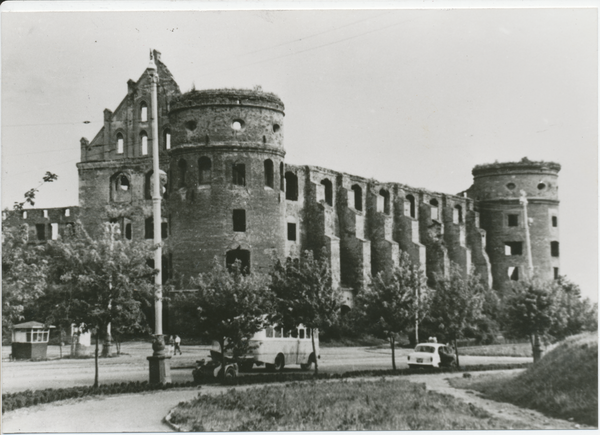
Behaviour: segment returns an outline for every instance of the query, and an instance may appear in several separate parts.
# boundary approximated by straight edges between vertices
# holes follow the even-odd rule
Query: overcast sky
[[[78,205],[79,138],[92,139],[102,126],[103,108],[114,110],[126,94],[128,79],[137,80],[147,66],[149,48],[158,49],[182,90],[231,87],[251,88],[257,85],[280,96],[286,106],[285,131],[286,162],[297,164],[311,164],[359,175],[454,194],[471,186],[473,165],[496,161],[515,161],[524,158],[560,162],[561,271],[582,286],[585,295],[597,301],[598,96],[597,9],[526,9],[277,11],[85,12],[2,13],[2,207],[10,207],[26,190],[38,184],[46,170],[59,174],[59,181],[41,188],[36,206],[45,207]]]

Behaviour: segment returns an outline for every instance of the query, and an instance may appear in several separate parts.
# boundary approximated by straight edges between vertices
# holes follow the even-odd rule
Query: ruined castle
[[[77,165],[79,176],[79,207],[26,210],[8,217],[12,222],[29,224],[31,242],[58,237],[67,225],[79,218],[91,235],[106,221],[118,223],[124,238],[153,240],[152,199],[152,142],[159,141],[161,169],[168,175],[162,201],[163,281],[175,276],[188,277],[206,271],[216,256],[226,265],[238,260],[255,272],[271,267],[273,256],[297,258],[303,250],[325,250],[336,283],[349,294],[365,285],[369,276],[397,263],[400,251],[408,252],[413,262],[421,266],[429,279],[448,272],[451,261],[467,271],[472,267],[494,288],[503,292],[512,280],[522,279],[532,268],[538,276],[549,279],[559,274],[558,209],[558,175],[560,164],[523,160],[513,163],[492,163],[473,168],[474,185],[460,194],[434,192],[394,182],[388,183],[318,167],[294,165],[284,159],[285,104],[275,95],[257,90],[193,90],[183,94],[156,50],[154,54],[159,77],[158,94],[158,137],[152,136],[150,86],[148,69],[136,81],[128,80],[126,96],[115,110],[104,110],[104,125],[91,142],[81,138],[81,161]]]

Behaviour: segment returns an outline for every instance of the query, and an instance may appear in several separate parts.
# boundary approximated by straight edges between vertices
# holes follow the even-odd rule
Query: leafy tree
[[[315,332],[325,330],[335,322],[340,312],[342,301],[341,289],[332,287],[332,279],[330,269],[324,255],[317,259],[311,251],[305,251],[300,259],[295,261],[287,260],[285,267],[278,261],[272,271],[272,288],[277,299],[277,314],[272,318],[286,329],[294,329],[301,324],[310,329],[313,353],[314,373],[318,375],[318,362],[315,341]]]
[[[364,315],[365,326],[379,336],[386,338],[390,343],[392,354],[392,368],[396,371],[395,352],[395,342],[396,336],[414,326],[416,321],[423,318],[428,311],[429,299],[426,283],[426,278],[422,270],[412,263],[408,254],[401,252],[399,263],[394,269],[381,272],[371,280],[370,285],[357,296],[355,310],[360,310]]]
[[[485,287],[482,283],[480,277],[471,270],[466,279],[459,265],[451,264],[448,277],[438,278],[436,282],[436,288],[432,299],[429,318],[435,329],[454,345],[457,361],[457,366],[460,367],[457,340],[463,337],[467,329],[476,326],[477,322],[481,318],[485,296]]]
[[[28,230],[26,224],[18,227],[4,227],[2,245],[2,328],[4,336],[8,336],[12,325],[24,320],[24,314],[28,308],[34,306],[37,299],[43,295],[46,288],[46,276],[48,272],[48,262],[44,254],[45,245],[28,244]]]
[[[35,205],[35,199],[36,195],[39,191],[39,188],[46,183],[50,183],[58,179],[58,175],[55,174],[49,171],[47,171],[43,178],[42,182],[35,188],[29,189],[24,195],[25,200],[21,202],[15,202],[13,206],[15,211],[22,211],[26,203],[30,205],[33,206]]]
[[[200,275],[191,281],[199,290],[190,295],[190,301],[197,307],[199,328],[204,331],[207,337],[219,343],[222,360],[222,367],[221,376],[224,376],[225,360],[226,353],[232,352],[234,359],[238,359],[246,353],[249,347],[249,340],[255,333],[265,328],[268,322],[267,318],[272,314],[273,304],[273,298],[269,285],[269,276],[252,273],[244,273],[239,260],[228,270],[215,258],[211,271]]]
[[[103,225],[101,233],[97,239],[92,239],[85,231],[78,221],[73,231],[62,239],[48,242],[48,254],[51,259],[49,281],[52,288],[47,295],[46,306],[51,308],[47,311],[47,318],[83,326],[83,332],[92,330],[96,332],[95,348],[95,372],[94,387],[98,387],[99,336],[106,336],[108,324],[118,328],[126,328],[144,324],[145,320],[141,308],[142,303],[149,303],[153,294],[152,276],[154,272],[146,263],[153,253],[145,244],[130,241],[120,237],[117,225],[107,223]]]
[[[560,276],[554,283],[556,288],[554,292],[557,312],[553,325],[550,329],[549,334],[558,339],[562,339],[570,335],[574,335],[584,331],[597,331],[597,304],[593,304],[587,299],[582,299],[580,287],[564,276]]]

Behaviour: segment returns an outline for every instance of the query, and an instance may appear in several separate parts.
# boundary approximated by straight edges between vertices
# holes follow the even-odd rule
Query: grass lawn
[[[572,419],[578,422],[598,427],[598,339],[596,334],[583,334],[567,339],[545,355],[540,361],[518,375],[483,375],[470,379],[451,378],[450,384],[455,387],[480,391],[487,397],[494,400],[512,403],[519,406],[535,409],[555,418]]]
[[[531,343],[517,343],[515,344],[507,344],[489,345],[479,346],[459,347],[459,355],[476,356],[499,356],[522,357],[532,357]]]
[[[534,427],[513,427],[513,423],[493,417],[485,411],[448,396],[425,390],[425,385],[383,378],[376,381],[364,381],[306,382],[250,389],[242,391],[233,389],[218,396],[201,395],[192,401],[179,403],[170,420],[186,431],[299,431],[368,430],[443,430],[530,429]]]

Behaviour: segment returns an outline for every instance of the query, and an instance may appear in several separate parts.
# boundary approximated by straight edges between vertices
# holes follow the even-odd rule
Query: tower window
[[[456,205],[453,210],[453,222],[456,224],[462,224],[463,222],[463,213],[462,208],[460,205]]]
[[[285,184],[286,198],[287,200],[296,201],[298,200],[298,180],[297,175],[292,172],[285,172]]]
[[[386,214],[390,214],[390,195],[388,191],[384,189],[381,189],[379,193],[378,202],[378,211]]]
[[[519,268],[517,267],[508,267],[508,276],[510,280],[517,281],[519,280]]]
[[[296,241],[297,239],[296,227],[296,223],[287,223],[287,240],[290,241]]]
[[[430,200],[431,210],[431,219],[434,220],[439,220],[439,207],[438,209],[439,204],[438,200],[434,198]]]
[[[123,154],[124,152],[124,142],[123,135],[120,133],[118,133],[117,136],[117,153],[119,154]]]
[[[280,173],[280,190],[283,191],[285,190],[284,177],[284,166],[283,162],[280,162],[280,167],[279,165]]]
[[[51,232],[51,239],[53,240],[57,240],[58,236],[58,223],[52,223],[50,224]]]
[[[128,191],[130,187],[130,183],[128,178],[124,175],[121,175],[121,176],[117,178],[117,190],[126,191]]]
[[[143,122],[147,122],[148,120],[148,108],[146,103],[144,102],[142,102],[140,106],[140,121]]]
[[[226,253],[226,264],[227,268],[231,270],[231,267],[235,264],[236,260],[240,262],[241,270],[245,273],[249,273],[250,269],[250,251],[239,249],[231,250]]]
[[[179,173],[179,187],[182,188],[186,187],[186,185],[187,161],[184,159],[180,159],[178,163]]]
[[[132,238],[132,224],[130,223],[126,223],[125,228],[125,238],[129,240],[133,239]]]
[[[168,238],[168,223],[166,222],[161,222],[161,238],[164,239]]]
[[[66,208],[68,209],[65,209],[64,214],[65,217],[70,217],[70,209]]]
[[[509,214],[508,217],[508,226],[511,227],[518,227],[519,223],[519,215],[517,214]]]
[[[332,183],[328,178],[321,180],[321,184],[324,186],[325,200],[326,203],[331,206],[333,205],[333,194]]]
[[[414,196],[410,194],[406,196],[406,200],[404,203],[404,212],[405,216],[409,216],[412,218],[416,218],[416,209],[415,200]]]
[[[560,277],[559,273],[559,269],[558,267],[554,267],[553,270],[553,276],[555,280],[559,278]]]
[[[41,241],[45,241],[46,240],[45,229],[46,225],[44,224],[36,224],[36,227],[37,239]]]
[[[232,181],[234,185],[245,186],[246,186],[245,169],[245,164],[233,164],[232,171]]]
[[[148,155],[148,137],[145,131],[142,131],[140,134],[141,146],[141,154],[144,155]]]
[[[558,220],[557,216],[552,216],[552,227],[557,227],[558,225]]]
[[[233,210],[233,231],[238,232],[245,232],[246,230],[246,214],[244,209],[237,209]]]
[[[154,239],[154,235],[153,218],[151,217],[145,219],[145,239]]]
[[[265,186],[272,188],[274,187],[274,179],[273,181],[274,175],[273,162],[269,159],[268,159],[264,161],[264,170],[265,182]]]
[[[165,149],[167,150],[171,149],[171,134],[170,129],[165,129],[164,134],[164,139]]]
[[[352,191],[353,189],[354,197],[354,208],[358,211],[362,211],[362,188],[358,185],[356,184],[351,187]]]
[[[49,217],[48,210],[44,209],[42,212],[42,214],[43,218],[47,218]]]
[[[150,171],[146,173],[145,178],[144,193],[145,199],[152,199],[152,195],[153,193],[152,189],[153,185],[153,178],[152,180],[153,174],[153,170],[150,170]]]
[[[504,243],[505,247],[505,255],[510,256],[522,255],[522,242],[506,242]]]
[[[551,256],[554,257],[559,257],[559,242],[557,241],[552,241],[551,244]]]
[[[27,211],[23,211],[22,213],[22,217],[23,219],[27,219]]]
[[[198,181],[200,185],[209,184],[211,183],[212,173],[211,175],[212,167],[212,163],[210,158],[204,156],[199,158],[198,163],[198,174],[199,178]]]

